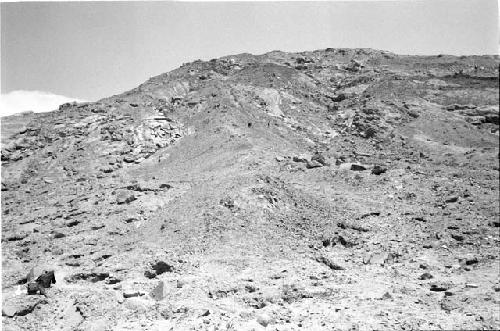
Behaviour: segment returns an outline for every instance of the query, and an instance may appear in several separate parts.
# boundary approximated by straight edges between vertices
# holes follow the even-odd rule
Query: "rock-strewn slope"
[[[151,79],[134,90],[93,103],[64,105],[52,113],[2,117],[2,281],[4,330],[184,330],[481,329],[500,329],[499,225],[498,57],[404,56],[367,49],[328,49],[301,53],[272,52],[259,56],[243,54],[203,62],[199,60]],[[27,295],[26,285],[45,269],[54,270],[56,283],[38,294]]]

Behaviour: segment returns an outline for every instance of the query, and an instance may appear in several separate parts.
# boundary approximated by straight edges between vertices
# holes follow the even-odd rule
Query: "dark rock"
[[[89,273],[77,273],[67,277],[65,279],[68,283],[72,283],[83,280],[85,281],[89,281],[93,283],[94,283],[105,280],[109,277],[109,273],[107,272],[91,272]]]
[[[235,203],[233,199],[229,197],[224,197],[226,198],[221,199],[219,203],[223,206],[229,209],[231,209],[235,208]]]
[[[111,165],[107,165],[100,167],[99,170],[104,173],[111,173],[115,170],[114,169]]]
[[[295,162],[302,163],[307,163],[309,161],[307,157],[301,155],[299,156],[295,156],[291,159]]]
[[[348,224],[344,222],[339,222],[337,225],[342,229],[352,229],[361,232],[369,232],[369,229],[365,228],[364,227],[353,224]]]
[[[345,269],[341,266],[340,266],[327,257],[326,257],[322,255],[315,258],[316,261],[325,265],[331,269],[334,270],[343,270]]]
[[[56,231],[54,231],[54,235],[53,233],[55,239],[58,239],[66,237],[66,234]]]
[[[306,166],[307,169],[311,169],[321,167],[324,165],[316,161],[307,161]]]
[[[359,164],[352,164],[350,170],[355,171],[364,171],[368,169],[364,166]]]
[[[473,257],[475,258],[470,258],[465,260],[465,264],[469,266],[469,265],[473,265],[478,263],[479,262],[477,258]]]
[[[459,241],[463,241],[464,239],[465,238],[461,235],[455,234],[451,234],[451,237],[456,240]]]
[[[386,172],[387,170],[387,168],[382,167],[378,165],[377,165],[372,169],[371,173],[375,175],[380,175]]]
[[[334,102],[340,102],[346,99],[347,98],[345,94],[342,93],[335,96],[329,98]]]
[[[45,289],[51,287],[51,285],[56,283],[55,275],[53,270],[48,271],[46,270],[40,275],[36,278],[35,282],[30,280],[34,277],[34,269],[32,269],[28,275],[26,280],[31,281],[27,285],[27,293],[30,295],[35,295],[39,293],[43,295],[45,294]]]
[[[314,161],[319,163],[324,166],[328,166],[330,165],[327,161],[323,154],[317,152],[311,157],[311,161]]]
[[[36,282],[45,288],[50,288],[51,284],[55,284],[56,283],[55,272],[52,270],[48,271],[46,271],[42,274],[36,279]]]
[[[331,238],[326,239],[322,241],[322,245],[325,247],[332,246],[339,244],[345,247],[350,248],[356,245],[357,244],[353,242],[340,235],[338,235]]]
[[[453,203],[458,201],[458,196],[452,196],[448,197],[445,201],[445,203]]]
[[[380,216],[381,213],[379,212],[372,212],[364,214],[359,217],[361,219],[371,216]]]
[[[138,291],[132,290],[125,290],[123,293],[123,297],[126,298],[138,297],[143,295],[145,294]]]
[[[17,232],[15,233],[10,235],[6,237],[6,240],[9,241],[19,241],[24,239],[28,237],[29,235],[29,233],[25,232]]]
[[[490,226],[493,227],[500,227],[500,221],[493,221],[487,224]]]
[[[429,273],[422,273],[424,274],[420,275],[418,279],[421,280],[426,280],[431,279],[434,277]]]
[[[130,223],[138,220],[138,218],[136,217],[128,217],[123,220],[127,223]]]
[[[134,163],[136,159],[136,157],[130,155],[126,155],[123,159],[124,162],[129,163]]]
[[[148,270],[144,272],[145,277],[149,278],[150,279],[154,278],[157,276],[166,272],[172,272],[173,270],[173,266],[162,261],[159,261],[154,263],[151,267],[152,271]]]
[[[430,288],[430,291],[439,292],[443,292],[448,290],[449,288],[450,287],[445,284],[432,284]]]

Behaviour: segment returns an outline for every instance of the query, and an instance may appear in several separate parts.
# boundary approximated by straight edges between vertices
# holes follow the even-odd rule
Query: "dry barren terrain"
[[[301,53],[272,52],[262,55],[241,54],[208,61],[196,61],[151,79],[131,91],[91,103],[62,105],[57,111],[40,114],[30,113],[2,118],[2,324],[4,330],[364,330],[500,329],[499,112],[498,56],[404,56],[368,49],[328,49]],[[55,282],[44,283],[44,271],[54,271]],[[33,295],[26,290],[36,284]]]

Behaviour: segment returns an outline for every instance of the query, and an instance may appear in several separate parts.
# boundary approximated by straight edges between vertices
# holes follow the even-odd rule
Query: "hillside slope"
[[[131,91],[93,103],[65,104],[54,112],[2,118],[2,281],[4,330],[184,330],[240,330],[499,329],[500,282],[499,277],[499,108],[498,57],[404,56],[368,49],[328,49],[311,52],[287,53],[277,51],[258,56],[243,54],[189,64],[151,79]],[[53,269],[56,281],[44,294],[26,294],[27,274],[32,270]]]

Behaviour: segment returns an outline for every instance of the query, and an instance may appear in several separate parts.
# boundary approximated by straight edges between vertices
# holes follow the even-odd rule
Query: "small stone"
[[[352,164],[350,170],[355,171],[364,171],[368,169],[364,166],[359,164]]]
[[[128,298],[137,297],[143,295],[142,293],[136,290],[128,289],[127,289],[123,291],[123,296],[124,298]]]
[[[461,235],[456,234],[452,234],[451,237],[456,240],[459,241],[463,241],[464,239],[465,238]]]
[[[158,275],[162,274],[166,272],[172,272],[173,270],[173,266],[163,261],[159,261],[154,263],[150,266],[153,271],[147,270],[144,273],[145,277],[149,278],[150,279],[154,278]]]
[[[308,161],[308,160],[307,156],[303,155],[298,155],[300,156],[295,156],[291,159],[295,162],[302,163],[307,163]]]
[[[131,192],[123,190],[119,191],[118,190],[116,197],[116,202],[119,204],[123,204],[127,203],[127,204],[135,200],[137,200],[136,199],[135,195]]]
[[[316,261],[325,265],[331,269],[334,270],[343,270],[345,269],[341,266],[337,264],[327,257],[322,255],[315,258]]]
[[[426,280],[431,279],[434,277],[429,273],[422,273],[424,274],[420,275],[418,279],[421,280]]]
[[[430,290],[430,291],[439,292],[443,292],[447,290],[448,290],[448,286],[444,284],[432,284]]]
[[[377,165],[372,169],[371,173],[375,175],[380,175],[386,172],[387,170],[387,168],[382,167],[378,165]]]
[[[264,313],[258,315],[256,321],[261,325],[265,327],[266,327],[271,323],[272,319],[270,316]]]
[[[323,154],[317,152],[311,157],[311,161],[314,161],[324,166],[328,166],[330,165],[327,161]]]
[[[54,231],[54,235],[53,233],[55,239],[58,239],[66,237],[67,236],[63,233],[58,231]]]
[[[476,284],[472,283],[468,283],[464,286],[467,288],[477,288],[480,287]]]
[[[131,163],[135,162],[136,158],[130,155],[126,155],[123,159],[123,161],[127,163]]]
[[[208,309],[204,309],[201,313],[200,316],[203,317],[208,316],[210,315],[210,311]]]
[[[119,292],[116,292],[116,299],[119,304],[122,304],[124,302],[124,298],[123,295],[120,295]]]
[[[445,203],[453,203],[458,201],[458,196],[452,196],[448,197],[445,201]]]
[[[320,167],[324,166],[322,164],[316,161],[307,161],[306,166],[307,169],[311,169]]]
[[[19,241],[24,239],[28,237],[29,235],[29,233],[25,232],[17,232],[12,234],[11,234],[8,236],[6,238],[7,241]]]
[[[475,258],[470,258],[465,260],[465,264],[469,266],[472,265],[477,264],[479,262],[477,258],[473,257]]]

